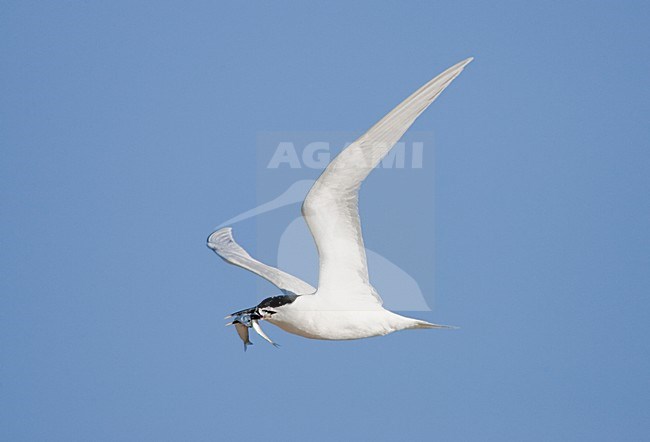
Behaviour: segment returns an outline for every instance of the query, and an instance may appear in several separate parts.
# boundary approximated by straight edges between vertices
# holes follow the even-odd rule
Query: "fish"
[[[253,329],[264,339],[278,349],[279,346],[280,345],[274,342],[264,333],[259,324],[257,320],[251,320],[251,324]]]
[[[244,347],[244,351],[246,351],[248,345],[253,345],[249,338],[249,327],[238,320],[235,320],[225,325],[227,326],[231,325],[235,325],[235,328],[237,333],[243,342]]]

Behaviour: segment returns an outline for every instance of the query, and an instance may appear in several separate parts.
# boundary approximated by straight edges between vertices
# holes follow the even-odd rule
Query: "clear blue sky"
[[[640,440],[650,438],[650,270],[650,184],[648,54],[650,8],[647,2],[312,2],[184,2],[4,1],[0,7],[1,280],[0,317],[0,439],[9,441],[298,439],[321,440]],[[223,315],[261,300],[256,277],[219,261],[203,244],[214,226],[257,203],[256,136],[265,131],[362,131],[427,79],[469,55],[477,58],[412,129],[435,132],[435,214],[432,229],[407,226],[401,236],[385,234],[400,225],[392,214],[413,210],[423,189],[411,189],[396,175],[379,176],[364,189],[363,198],[391,198],[383,217],[365,211],[367,246],[379,250],[406,241],[399,265],[422,273],[408,252],[434,246],[435,301],[433,310],[415,316],[462,327],[455,332],[403,332],[380,338],[350,342],[309,341],[267,326],[265,330],[284,346],[278,350],[260,341],[245,354],[232,330],[223,328]],[[255,221],[236,226],[243,244],[255,251]],[[266,284],[266,295],[278,293]]]

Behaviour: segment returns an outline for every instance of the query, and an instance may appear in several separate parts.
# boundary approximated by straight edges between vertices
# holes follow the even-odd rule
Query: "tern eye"
[[[276,313],[275,311],[266,309],[264,309],[261,311],[265,314],[267,314],[271,315]]]

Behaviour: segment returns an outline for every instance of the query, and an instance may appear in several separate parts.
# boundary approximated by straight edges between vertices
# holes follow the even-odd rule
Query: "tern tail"
[[[445,325],[435,324],[420,320],[415,320],[415,321],[414,325],[410,328],[417,329],[457,329],[459,328],[455,326]]]

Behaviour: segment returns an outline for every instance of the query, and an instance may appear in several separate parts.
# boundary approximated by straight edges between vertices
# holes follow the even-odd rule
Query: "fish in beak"
[[[279,345],[275,343],[264,333],[259,324],[257,320],[252,320],[251,323],[253,329],[264,339],[268,342],[270,343],[278,349]]]
[[[243,342],[244,346],[244,351],[246,351],[248,345],[254,345],[249,339],[249,327],[237,319],[225,325],[227,326],[231,325],[235,325],[236,331],[240,338]]]
[[[273,342],[263,331],[258,323],[262,316],[257,310],[257,308],[253,308],[234,313],[226,317],[227,318],[233,317],[236,318],[225,326],[235,325],[236,330],[244,345],[244,350],[246,351],[248,345],[252,345],[252,343],[249,339],[249,328],[253,328],[262,338],[276,347],[280,346]]]
[[[249,334],[248,327],[243,324],[239,322],[235,323],[237,324],[234,324],[237,332],[239,336],[243,342],[244,347],[244,351],[246,351],[248,345],[252,345],[253,344],[249,339]]]

